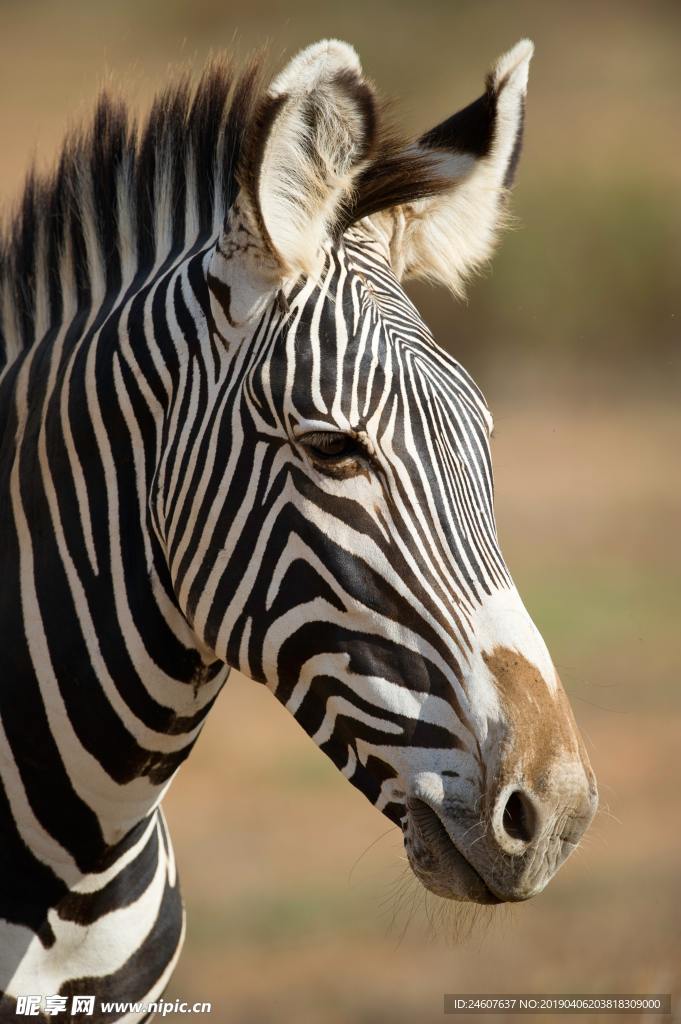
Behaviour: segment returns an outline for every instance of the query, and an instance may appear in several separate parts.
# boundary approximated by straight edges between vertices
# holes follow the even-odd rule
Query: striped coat
[[[457,291],[492,250],[519,154],[530,45],[523,41],[494,65],[481,98],[414,142],[387,129],[353,49],[332,39],[301,52],[267,88],[255,66],[236,76],[222,63],[209,68],[195,92],[182,80],[159,98],[139,136],[119,103],[102,98],[91,131],[69,139],[51,178],[29,178],[15,223],[3,243],[0,267],[0,624],[0,1020],[13,1020],[18,998],[95,996],[100,1020],[146,1020],[150,1009],[105,1010],[105,999],[153,1001],[163,992],[182,945],[183,913],[172,850],[160,807],[165,790],[191,749],[231,667],[271,689],[349,780],[402,829],[409,863],[423,884],[443,897],[489,903],[525,899],[540,891],[580,838],[595,811],[596,787],[572,714],[544,643],[523,606],[500,553],[494,520],[489,408],[468,373],[435,342],[401,285],[410,275],[431,278]]]

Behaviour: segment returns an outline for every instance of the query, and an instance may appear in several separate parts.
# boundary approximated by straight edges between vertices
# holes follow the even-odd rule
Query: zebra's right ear
[[[494,249],[499,231],[507,221],[507,201],[522,146],[525,100],[529,66],[534,47],[530,40],[524,39],[499,58],[487,76],[485,91],[481,97],[422,136],[414,147],[420,158],[431,158],[433,170],[441,179],[431,194],[409,199],[409,176],[404,174],[407,200],[391,206],[386,204],[372,216],[373,223],[388,244],[393,271],[400,280],[418,277],[448,286],[456,294],[463,295],[465,280],[488,260]]]
[[[283,281],[318,272],[325,242],[334,237],[350,203],[355,182],[368,163],[377,135],[374,91],[364,79],[356,52],[346,43],[327,39],[300,52],[272,83],[261,104],[252,131],[245,144],[238,173],[240,192],[225,224],[225,232],[210,263],[209,278],[214,293],[220,291],[223,301],[230,300],[227,315],[233,326],[253,318]]]

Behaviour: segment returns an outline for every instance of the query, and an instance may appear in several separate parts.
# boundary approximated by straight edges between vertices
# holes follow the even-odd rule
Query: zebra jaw
[[[407,814],[403,822],[404,844],[408,859],[413,872],[425,888],[437,895],[455,901],[494,905],[504,901],[493,893],[479,874],[453,842],[439,816],[428,805],[418,798],[408,798],[407,803]]]

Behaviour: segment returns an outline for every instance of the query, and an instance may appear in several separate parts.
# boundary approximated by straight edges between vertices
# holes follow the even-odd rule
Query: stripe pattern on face
[[[173,855],[159,803],[233,666],[271,689],[349,780],[404,831],[409,862],[425,885],[445,896],[483,901],[527,898],[543,886],[589,822],[595,800],[593,777],[548,652],[520,601],[499,552],[494,518],[489,409],[466,370],[437,346],[399,282],[408,273],[437,278],[459,291],[463,277],[489,255],[519,151],[530,44],[523,42],[496,62],[482,98],[412,144],[381,128],[375,97],[350,46],[330,39],[302,52],[265,92],[253,67],[239,80],[221,65],[209,69],[193,97],[184,81],[160,97],[139,139],[121,107],[103,98],[90,136],[73,138],[51,180],[29,179],[13,234],[0,247],[0,618],[5,641],[0,651],[0,1020],[14,1018],[18,997],[33,993],[150,1002],[161,994],[181,950],[184,920]],[[99,1015],[101,1021],[147,1019],[143,1010]]]
[[[197,513],[183,517],[192,535],[168,537],[172,579],[194,628],[208,646],[250,676],[267,683],[350,780],[396,820],[404,813],[405,776],[423,762],[471,775],[479,770],[478,730],[465,710],[477,702],[468,671],[475,644],[471,616],[486,595],[513,587],[497,546],[489,442],[491,419],[482,395],[462,366],[438,348],[389,267],[369,223],[350,231],[340,247],[329,249],[321,278],[288,289],[285,313],[278,303],[260,320],[251,344],[236,346],[233,369],[209,404],[217,420],[190,461],[214,487],[176,475],[178,490],[200,500]],[[350,440],[352,454],[334,463],[318,460],[305,441],[311,434]]]

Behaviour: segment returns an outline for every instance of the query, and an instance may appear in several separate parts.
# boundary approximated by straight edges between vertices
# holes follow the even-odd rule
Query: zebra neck
[[[0,1002],[0,1020],[5,1004],[9,1008],[15,997],[32,991],[71,996],[80,994],[134,1001],[152,1000],[162,992],[181,949],[184,930],[184,918],[172,850],[161,812],[156,810],[138,831],[135,841],[122,844],[120,855],[101,872],[83,874],[65,887],[61,898],[45,912],[39,928],[28,928],[2,919],[8,910],[0,903],[0,991],[6,994]]]
[[[146,295],[142,294],[89,332],[72,323],[26,353],[7,397],[14,443],[1,453],[10,483],[10,500],[0,513],[0,525],[14,541],[5,567],[7,589],[17,599],[4,605],[2,628],[21,639],[11,648],[0,649],[0,714],[6,723],[7,745],[35,809],[33,792],[41,794],[37,817],[45,832],[87,871],[157,805],[169,780],[188,753],[226,676],[223,665],[207,660],[175,599],[165,554],[149,521],[149,498],[155,473],[157,435],[165,423],[163,408],[151,419],[148,405],[154,384],[150,330],[134,336],[138,317],[144,327]],[[31,721],[31,750],[27,749],[19,723]],[[178,272],[162,276],[157,287],[172,287]],[[66,806],[72,819],[60,821],[54,810]],[[147,363],[140,361],[146,341]],[[124,315],[131,326],[123,331]]]
[[[124,315],[144,317],[144,294],[113,315],[93,319],[89,328],[74,320],[29,349],[3,380],[1,407],[8,424],[0,457],[0,476],[7,481],[7,500],[0,503],[4,600],[0,609],[0,631],[14,642],[0,646],[0,829],[3,869],[0,873],[0,988],[9,993],[83,991],[140,999],[162,982],[181,944],[182,911],[172,854],[158,805],[176,770],[189,753],[228,671],[224,665],[206,659],[175,599],[163,550],[147,518],[158,426],[146,401],[158,383],[142,352],[143,333],[127,350],[119,342]]]

